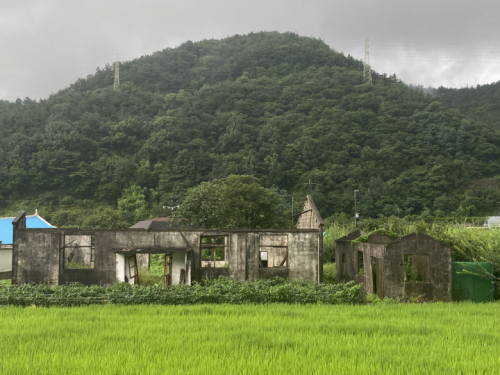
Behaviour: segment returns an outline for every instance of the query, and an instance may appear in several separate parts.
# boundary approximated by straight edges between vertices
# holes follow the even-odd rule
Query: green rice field
[[[300,305],[238,305],[158,306],[95,306],[72,308],[26,308],[0,307],[0,374],[367,374],[500,374],[500,303],[482,304],[435,303],[431,304],[407,304],[350,306]]]

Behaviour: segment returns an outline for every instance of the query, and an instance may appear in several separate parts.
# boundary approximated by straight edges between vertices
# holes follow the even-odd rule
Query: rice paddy
[[[500,374],[500,303],[482,304],[435,303],[414,305],[407,304],[351,306],[299,305],[239,305],[157,306],[93,306],[73,308],[28,308],[0,307],[0,374],[286,374]]]

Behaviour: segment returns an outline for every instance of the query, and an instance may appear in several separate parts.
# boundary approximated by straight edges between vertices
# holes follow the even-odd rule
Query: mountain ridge
[[[454,212],[478,215],[487,213],[500,197],[498,191],[473,182],[488,179],[495,181],[500,174],[500,137],[497,129],[487,123],[480,123],[403,84],[395,77],[373,73],[373,85],[363,84],[362,62],[336,52],[321,41],[290,33],[262,32],[216,40],[189,42],[120,65],[120,90],[113,92],[113,67],[108,66],[41,101],[0,102],[0,185],[1,204],[5,206],[31,195],[56,208],[75,199],[114,205],[125,187],[137,185],[152,193],[146,197],[153,208],[173,199],[181,201],[188,188],[210,179],[236,174],[254,174],[263,185],[281,190],[283,197],[305,196],[309,179],[318,184],[312,193],[324,217],[340,212],[352,213],[352,190],[360,189],[359,211],[365,216],[419,214],[425,211],[439,217]]]

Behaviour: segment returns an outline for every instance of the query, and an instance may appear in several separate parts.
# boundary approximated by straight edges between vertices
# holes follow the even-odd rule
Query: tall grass
[[[278,374],[482,374],[498,374],[500,332],[497,328],[500,304],[436,304],[423,305],[331,306],[306,306],[274,305],[252,306],[94,306],[68,309],[54,308],[0,308],[1,356],[0,373],[5,374]]]

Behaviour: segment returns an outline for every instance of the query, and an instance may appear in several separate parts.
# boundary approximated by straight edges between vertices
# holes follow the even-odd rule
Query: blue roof
[[[15,218],[0,218],[0,241],[3,244],[12,244],[13,240],[13,231],[12,222]],[[39,216],[37,214],[33,216],[26,216],[26,224],[27,228],[55,228]]]

